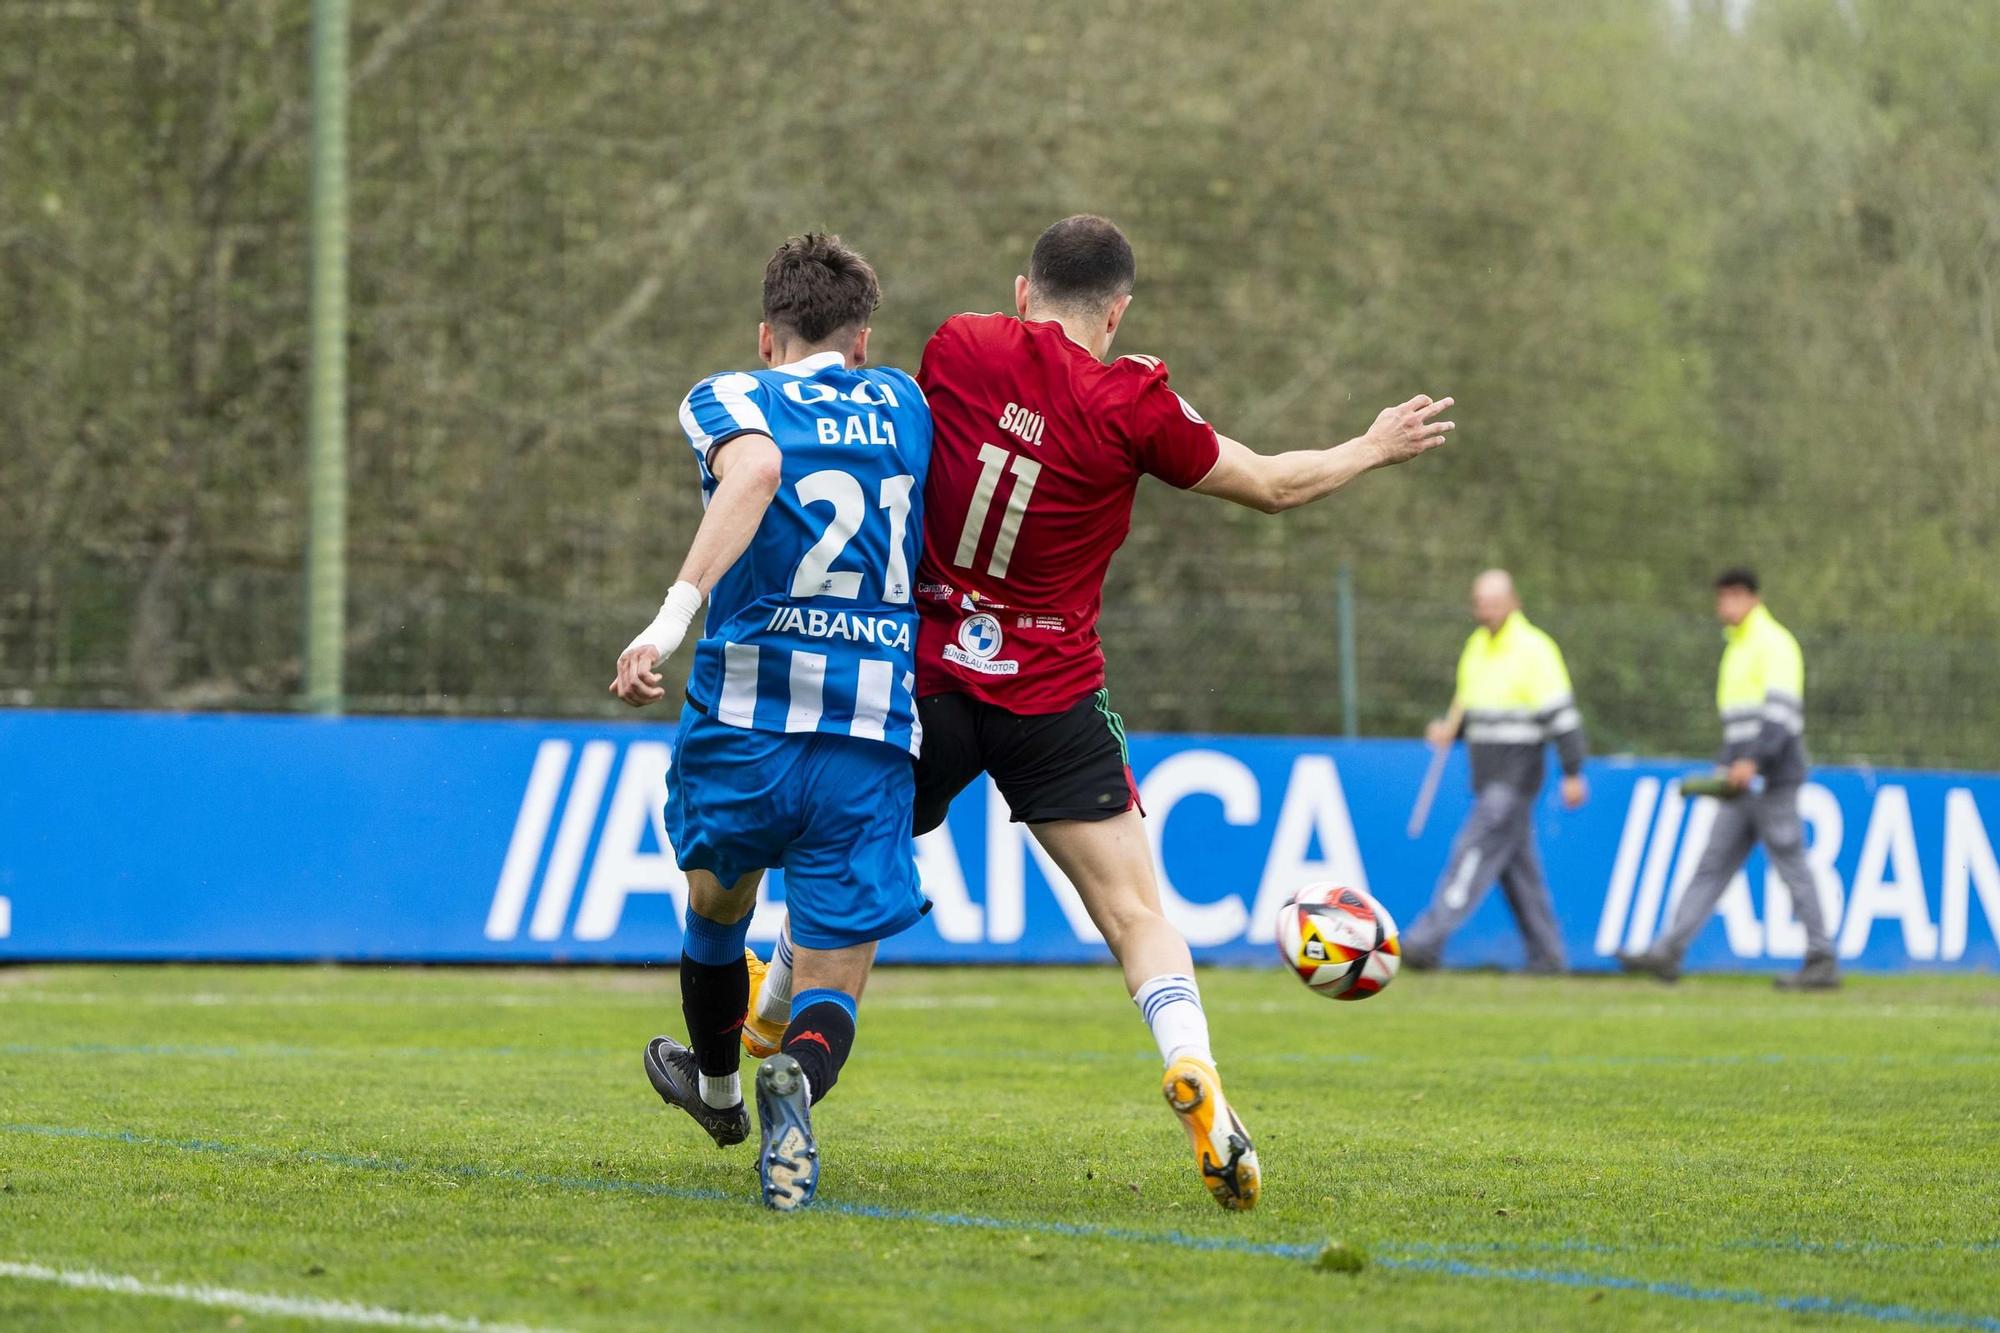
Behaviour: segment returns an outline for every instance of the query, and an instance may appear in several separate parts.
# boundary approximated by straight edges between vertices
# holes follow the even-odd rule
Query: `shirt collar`
[[[1518,625],[1527,623],[1524,614],[1521,610],[1517,609],[1509,613],[1503,621],[1502,625],[1496,630],[1487,631],[1489,641],[1497,641],[1508,633],[1512,628]]]
[[[1749,611],[1738,625],[1724,627],[1725,638],[1730,642],[1739,641],[1759,627],[1763,621],[1770,619],[1770,614],[1764,604],[1760,602]]]
[[[793,362],[771,368],[775,371],[805,378],[814,376],[831,367],[844,367],[845,359],[842,353],[830,350],[814,354]]]

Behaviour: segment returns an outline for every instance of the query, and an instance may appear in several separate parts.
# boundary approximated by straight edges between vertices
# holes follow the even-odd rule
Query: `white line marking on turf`
[[[59,1269],[32,1263],[0,1261],[0,1278],[53,1283],[70,1289],[172,1300],[263,1315],[369,1326],[453,1331],[457,1333],[548,1333],[517,1324],[489,1322],[440,1314],[419,1314],[337,1300],[281,1296],[207,1285],[146,1282],[134,1277],[86,1269]]]

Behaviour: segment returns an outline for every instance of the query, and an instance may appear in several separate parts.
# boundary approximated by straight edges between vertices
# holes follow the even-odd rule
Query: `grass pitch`
[[[1366,1004],[1329,1004],[1275,972],[1210,971],[1201,977],[1226,1079],[1261,1149],[1265,1203],[1254,1215],[1223,1215],[1196,1183],[1181,1130],[1159,1101],[1157,1060],[1112,968],[1084,970],[885,970],[863,1001],[856,1057],[818,1116],[825,1165],[820,1207],[785,1218],[756,1207],[751,1144],[725,1152],[659,1104],[639,1069],[646,1037],[681,1030],[674,972],[47,968],[0,971],[0,1328],[309,1327],[333,1321],[454,1327],[1071,1327],[1628,1327],[1935,1326],[2000,1330],[2000,979],[1862,977],[1836,996],[1779,996],[1762,980],[1700,977],[1671,990],[1630,981],[1412,975]]]

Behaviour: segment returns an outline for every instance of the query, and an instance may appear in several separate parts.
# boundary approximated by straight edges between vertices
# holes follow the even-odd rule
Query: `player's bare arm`
[[[719,482],[677,578],[653,623],[621,654],[610,692],[635,708],[661,700],[665,693],[655,666],[678,648],[702,600],[749,546],[781,481],[781,455],[769,436],[749,432],[726,441],[711,452],[710,465]]]
[[[1262,455],[1225,436],[1219,436],[1220,452],[1216,466],[1192,489],[1268,513],[1276,513],[1316,501],[1340,489],[1367,471],[1406,462],[1442,445],[1456,423],[1439,419],[1455,400],[1421,395],[1382,411],[1366,434],[1327,449],[1292,451],[1274,455]]]

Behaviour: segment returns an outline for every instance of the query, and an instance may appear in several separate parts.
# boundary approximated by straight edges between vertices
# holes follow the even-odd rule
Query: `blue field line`
[[[2000,1333],[2000,1318],[1818,1296],[1783,1297],[1745,1289],[1705,1288],[1674,1281],[1661,1281],[1564,1270],[1524,1268],[1498,1268],[1446,1259],[1389,1258],[1376,1261],[1389,1268],[1472,1278],[1646,1294],[1699,1303],[1739,1305],[1794,1313],[1844,1316],[1882,1323],[1977,1330],[1981,1333]]]
[[[1619,1256],[1684,1253],[1697,1250],[1782,1252],[1803,1255],[1904,1255],[1930,1253],[1960,1255],[2000,1252],[2000,1241],[1955,1242],[1940,1240],[1917,1242],[1859,1241],[1814,1242],[1798,1238],[1746,1238],[1734,1240],[1669,1243],[1641,1241],[1615,1243],[1580,1240],[1402,1243],[1397,1248],[1406,1254],[1436,1256],[1499,1255],[1522,1255],[1538,1253],[1580,1253]]]
[[[1887,1324],[1967,1329],[1982,1333],[2000,1333],[2000,1318],[1818,1296],[1784,1297],[1743,1289],[1697,1287],[1691,1284],[1558,1269],[1499,1267],[1443,1257],[1447,1247],[1412,1244],[1372,1262],[1387,1269],[1483,1280],[1635,1293],[1699,1303],[1739,1305],[1793,1313],[1838,1315]],[[7,1124],[0,1132],[47,1138],[70,1139],[211,1154],[271,1163],[300,1162],[351,1169],[430,1175],[751,1207],[755,1202],[746,1195],[612,1177],[561,1176],[470,1164],[427,1165],[388,1157],[304,1149],[279,1149],[202,1139],[165,1139],[132,1132],[33,1124]],[[923,1211],[822,1199],[813,1206],[816,1212],[876,1220],[1128,1243],[1303,1261],[1317,1257],[1322,1244],[1269,1242],[1092,1224]],[[1612,1255],[1632,1255],[1633,1250],[1578,1241],[1551,1243],[1553,1248]],[[1813,1242],[1744,1242],[1778,1248],[1812,1249]]]

